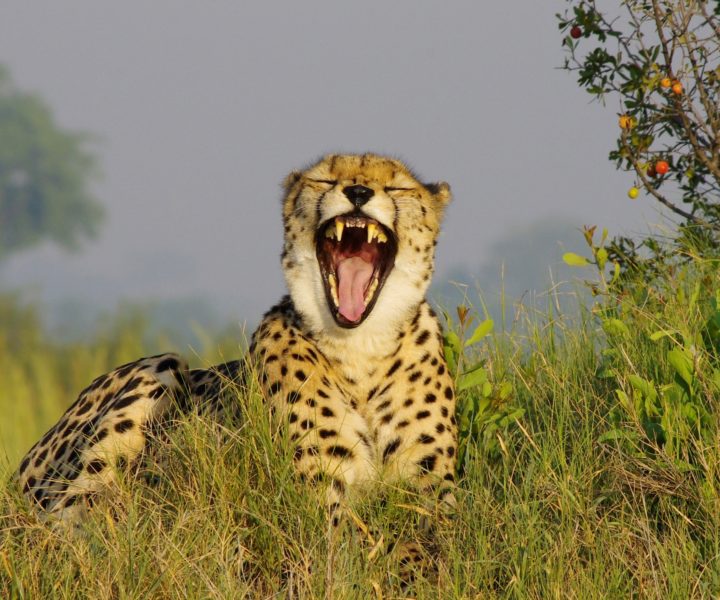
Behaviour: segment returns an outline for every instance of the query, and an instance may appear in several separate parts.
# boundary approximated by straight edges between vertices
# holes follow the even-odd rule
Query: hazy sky
[[[658,218],[649,199],[632,202],[625,196],[633,178],[616,172],[606,158],[617,130],[616,104],[603,108],[577,88],[573,76],[557,69],[563,58],[554,13],[563,9],[564,2],[477,0],[439,2],[422,0],[265,2],[156,0],[141,2],[4,0],[0,9],[0,61],[8,65],[19,87],[37,92],[47,100],[63,127],[97,133],[95,146],[105,175],[95,188],[108,213],[100,238],[75,256],[46,247],[14,257],[0,269],[3,284],[32,284],[43,299],[80,298],[98,304],[125,298],[178,298],[206,295],[235,319],[252,321],[284,291],[278,257],[281,246],[280,183],[286,173],[329,151],[392,153],[404,159],[427,180],[448,180],[455,194],[438,251],[438,278],[455,266],[478,267],[493,244],[527,230],[535,222],[553,220],[605,225],[614,233],[643,231]],[[581,250],[580,236],[574,237],[572,249]]]

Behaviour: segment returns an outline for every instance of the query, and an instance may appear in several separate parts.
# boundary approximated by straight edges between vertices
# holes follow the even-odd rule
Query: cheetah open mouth
[[[393,234],[378,221],[357,213],[353,213],[337,217],[322,224],[317,231],[316,251],[328,304],[335,320],[341,326],[347,328],[357,327],[370,314],[388,275],[394,266],[397,244]]]

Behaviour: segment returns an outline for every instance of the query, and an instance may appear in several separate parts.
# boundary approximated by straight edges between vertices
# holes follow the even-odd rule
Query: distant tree
[[[0,64],[0,262],[12,253],[29,248],[45,240],[50,240],[67,249],[76,249],[82,238],[95,236],[103,216],[103,210],[89,190],[89,185],[96,172],[95,157],[86,149],[87,135],[62,130],[56,123],[47,104],[38,95],[21,92],[15,86],[7,69]]]
[[[645,276],[661,263],[671,259],[677,251],[715,255],[720,254],[720,3],[697,0],[623,0],[602,3],[602,10],[594,0],[567,0],[569,7],[558,19],[567,53],[563,68],[576,74],[579,86],[601,101],[613,101],[618,108],[618,143],[609,156],[618,168],[635,173],[635,182],[627,194],[634,200],[642,191],[677,215],[679,227],[673,248],[649,238],[640,244],[628,238],[617,238],[610,248],[610,259],[618,261],[625,269],[640,270]]]

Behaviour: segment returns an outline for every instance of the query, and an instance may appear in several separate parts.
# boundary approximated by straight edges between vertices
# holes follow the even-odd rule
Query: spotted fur
[[[328,504],[332,515],[354,489],[372,486],[379,481],[407,481],[451,502],[456,450],[455,396],[453,381],[445,363],[438,320],[424,298],[433,272],[435,247],[443,214],[451,195],[447,184],[424,184],[399,161],[375,155],[329,155],[302,172],[294,172],[286,178],[283,204],[284,238],[282,265],[290,294],[266,314],[252,338],[249,363],[278,424],[286,428],[295,446],[294,458],[298,473],[307,481],[328,480]],[[224,382],[240,376],[240,362],[229,363],[210,370],[189,370],[185,361],[174,355],[166,354],[129,363],[95,380],[24,458],[17,475],[24,492],[46,511],[70,519],[92,502],[93,496],[113,483],[118,471],[137,461],[147,443],[150,429],[163,427],[173,414],[199,410],[215,415],[225,409],[218,399]],[[338,315],[319,265],[319,234],[346,215],[377,226],[389,239],[383,248],[378,239],[368,248],[385,257],[382,282],[371,307],[366,309],[361,320],[349,323]]]

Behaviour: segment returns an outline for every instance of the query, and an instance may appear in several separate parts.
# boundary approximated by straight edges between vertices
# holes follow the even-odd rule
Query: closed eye
[[[313,179],[312,179],[308,179],[309,182],[316,183],[325,184],[333,186],[337,185],[338,181],[336,180]]]
[[[386,192],[401,191],[412,191],[416,188],[395,187],[389,187],[389,186],[384,188],[385,193]]]

